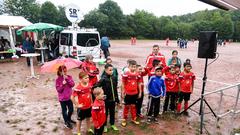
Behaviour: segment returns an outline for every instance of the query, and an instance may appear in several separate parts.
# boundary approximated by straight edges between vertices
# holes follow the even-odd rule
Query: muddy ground
[[[66,134],[68,135],[76,133],[76,127],[72,130],[65,129],[63,126],[63,122],[60,105],[57,98],[57,94],[54,86],[56,75],[54,74],[41,74],[39,70],[40,69],[35,60],[35,72],[40,75],[40,79],[34,79],[26,80],[26,76],[30,75],[30,70],[27,66],[24,57],[14,62],[0,63],[0,135],[10,135],[17,134],[28,135],[32,134],[39,135],[61,135]],[[183,60],[190,57],[193,67],[193,71],[197,77],[195,84],[194,91],[191,98],[191,103],[200,97],[205,59],[201,59],[197,58],[197,42],[194,43],[190,42],[188,49],[178,49],[175,41],[171,41],[169,46],[166,46],[164,41],[155,40],[147,40],[137,41],[137,45],[132,46],[128,40],[115,40],[111,42],[112,47],[110,48],[111,56],[113,60],[113,64],[120,71],[122,67],[126,65],[126,60],[130,58],[136,60],[139,64],[144,65],[147,55],[151,52],[152,44],[160,44],[160,51],[165,55],[166,59],[171,58],[171,51],[175,49],[179,50],[179,57]],[[183,116],[176,116],[172,114],[161,115],[159,119],[160,123],[147,124],[143,118],[139,127],[129,123],[127,127],[123,128],[120,126],[122,110],[120,107],[118,112],[116,125],[120,128],[119,132],[109,131],[109,135],[115,134],[126,135],[150,135],[155,134],[162,135],[188,135],[199,134],[199,115],[195,112],[199,112],[199,102],[191,108],[189,117]],[[208,67],[207,75],[208,79],[206,87],[206,92],[215,90],[230,85],[235,84],[240,82],[240,52],[239,54],[240,44],[232,43],[227,45],[224,47],[218,47],[219,57],[215,62]],[[207,107],[205,107],[205,125],[204,134],[220,134],[224,135],[229,134],[233,131],[239,132],[240,126],[240,115],[238,114],[232,117],[232,114],[220,119],[218,126],[216,124],[216,120]],[[223,100],[220,112],[223,113],[233,108],[236,100],[237,88],[234,88],[224,92]],[[213,94],[206,97],[206,100],[217,114],[218,109],[218,105],[220,98],[219,94]],[[78,82],[77,75],[79,71],[78,69],[72,69],[68,73],[73,76],[76,83]],[[143,108],[143,112],[146,112],[147,95],[145,95]],[[76,120],[76,114],[74,114],[72,118]],[[237,105],[236,109],[240,109],[240,105]],[[145,77],[145,79],[145,84],[147,81]]]

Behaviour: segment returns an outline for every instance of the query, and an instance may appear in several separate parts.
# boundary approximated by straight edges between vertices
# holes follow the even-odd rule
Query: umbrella
[[[42,73],[47,72],[57,72],[57,71],[59,67],[60,66],[65,65],[67,69],[67,70],[72,69],[78,67],[82,64],[82,62],[75,59],[69,58],[61,58],[59,59],[55,59],[55,60],[44,63],[43,67],[42,65],[41,67],[41,71]]]
[[[18,30],[17,29],[17,34],[20,35],[21,35],[23,31],[37,32],[45,30],[51,30],[60,31],[64,29],[65,28],[61,26],[48,23],[36,23],[31,25],[30,25],[22,28]]]

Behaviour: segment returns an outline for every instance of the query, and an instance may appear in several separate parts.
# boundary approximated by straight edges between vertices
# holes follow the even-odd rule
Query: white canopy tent
[[[11,48],[14,48],[15,46],[16,39],[15,34],[12,33],[15,33],[15,29],[21,27],[27,26],[33,24],[24,18],[25,17],[19,16],[14,16],[0,15],[0,36],[2,36],[7,39],[11,41],[10,42]]]

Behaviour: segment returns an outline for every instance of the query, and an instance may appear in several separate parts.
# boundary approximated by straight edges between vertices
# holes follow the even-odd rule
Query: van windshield
[[[61,38],[60,43],[61,45],[65,45],[72,46],[72,34],[70,33],[61,33]]]
[[[85,47],[90,47],[97,46],[99,43],[99,38],[98,34],[92,33],[81,33],[77,34],[77,45]]]

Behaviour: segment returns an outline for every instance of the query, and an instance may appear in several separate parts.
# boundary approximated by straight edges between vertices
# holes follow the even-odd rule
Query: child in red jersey
[[[80,72],[79,75],[80,82],[78,86],[75,88],[71,97],[71,98],[73,102],[77,108],[77,120],[78,118],[77,125],[78,135],[82,134],[81,133],[81,122],[85,119],[86,119],[87,127],[89,133],[93,133],[92,129],[90,129],[90,121],[91,115],[92,97],[91,92],[92,86],[89,82],[89,77],[87,73],[85,72]]]
[[[166,96],[164,104],[163,111],[164,112],[168,111],[168,106],[169,100],[170,98],[170,109],[171,111],[175,111],[176,101],[176,97],[178,93],[179,89],[179,83],[178,74],[177,76],[175,72],[175,68],[174,66],[170,66],[169,69],[169,74],[167,74],[165,78],[166,92]]]
[[[141,90],[140,81],[140,79],[138,74],[136,71],[136,65],[137,65],[136,61],[131,61],[129,64],[128,69],[129,67],[129,71],[122,75],[122,96],[124,96],[124,101],[125,103],[123,112],[123,116],[124,118],[122,122],[122,126],[124,126],[124,128],[127,124],[127,118],[129,109],[131,110],[132,120],[133,123],[137,125],[140,123],[135,119],[137,119],[136,114],[136,102],[137,98],[141,97],[141,92],[138,92],[138,90]]]
[[[140,80],[141,90],[137,90],[140,92],[141,92],[141,97],[137,99],[136,106],[137,112],[137,116],[141,118],[143,118],[143,116],[141,112],[142,105],[144,96],[144,81],[143,77],[147,75],[147,71],[144,70],[141,65],[137,65],[137,70],[135,71],[139,74]]]
[[[160,67],[161,65],[160,60],[154,59],[152,63],[152,67],[150,68],[145,68],[148,73],[148,78],[149,80],[151,76],[155,75],[155,69],[156,67]]]
[[[98,80],[97,76],[99,73],[99,69],[98,69],[93,61],[93,56],[91,55],[87,55],[85,59],[85,60],[80,67],[81,67],[82,71],[86,72],[88,74],[89,78],[89,83],[93,85],[94,85],[96,84]]]
[[[190,100],[190,96],[193,91],[195,76],[193,72],[191,72],[192,67],[190,63],[184,63],[184,71],[179,75],[180,85],[180,89],[179,100],[177,106],[177,112],[179,113],[181,110],[181,104],[184,98],[184,110],[186,110],[188,107],[188,101]],[[185,111],[185,114],[187,115],[189,114]]]
[[[106,116],[105,107],[104,98],[105,96],[103,90],[101,88],[97,88],[95,89],[94,89],[93,93],[95,97],[95,100],[92,106],[92,111],[91,111],[93,123],[94,125],[94,135],[102,135],[104,127],[104,123],[106,122]]]

